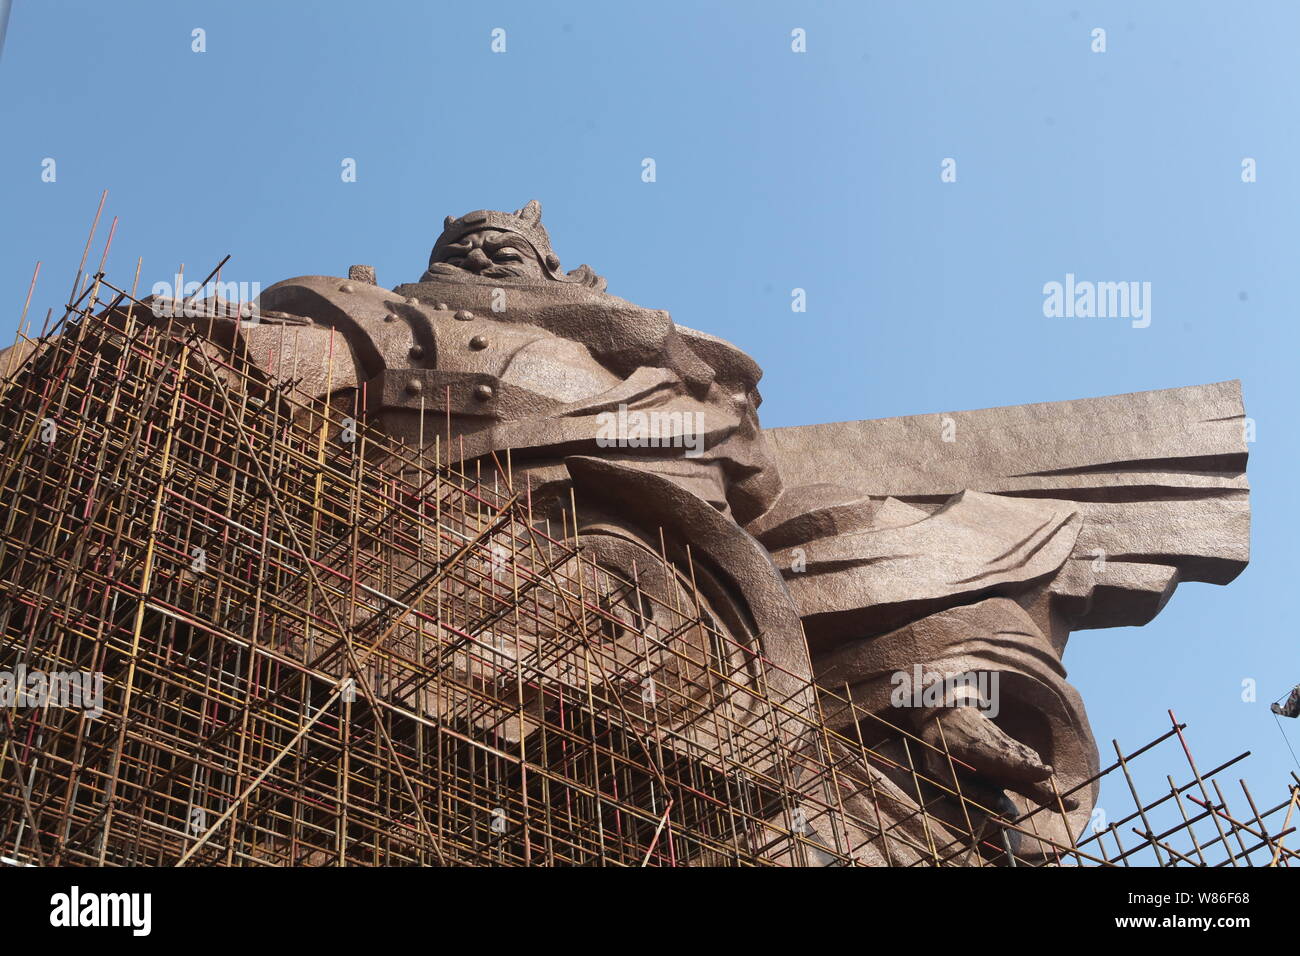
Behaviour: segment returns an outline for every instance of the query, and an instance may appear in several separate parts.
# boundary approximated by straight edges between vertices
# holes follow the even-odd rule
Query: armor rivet
[[[415,395],[422,393],[423,389],[423,383],[418,380],[409,380],[406,385],[406,390],[408,394]]]
[[[396,321],[397,317],[394,313],[389,312],[384,315],[383,320],[385,322],[391,322]]]
[[[481,401],[490,400],[493,396],[494,392],[491,386],[486,384],[478,384],[474,390],[474,396]]]
[[[473,319],[474,315],[471,311],[465,310],[459,310],[454,313],[454,318],[461,321],[469,321]]]
[[[482,335],[475,335],[469,342],[469,347],[474,350],[481,350],[487,348],[488,344],[488,341],[486,337]]]
[[[423,347],[417,344],[412,346],[409,350],[409,356],[413,359],[420,359],[425,355]]]
[[[419,305],[419,300],[415,297],[408,297],[405,301],[407,305],[415,306]]]
[[[339,291],[346,293],[351,293],[356,291],[356,287],[351,283],[344,283],[339,286]]]
[[[435,310],[441,311],[445,311],[449,310],[449,305],[445,302],[437,302],[435,305]]]

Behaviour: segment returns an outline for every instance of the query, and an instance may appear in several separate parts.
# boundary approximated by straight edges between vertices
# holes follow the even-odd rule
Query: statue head
[[[561,272],[559,259],[552,249],[547,231],[541,222],[541,204],[531,199],[524,207],[514,213],[486,210],[470,212],[459,218],[448,216],[430,255],[429,266],[421,281],[478,277],[494,281],[541,281],[574,282],[602,292],[606,281],[597,275],[586,264],[568,273]]]

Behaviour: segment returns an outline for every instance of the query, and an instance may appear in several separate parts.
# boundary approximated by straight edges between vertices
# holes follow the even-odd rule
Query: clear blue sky
[[[1251,449],[1253,564],[1230,588],[1186,584],[1150,627],[1076,633],[1065,658],[1105,753],[1113,736],[1133,746],[1165,730],[1167,706],[1191,723],[1193,745],[1205,765],[1251,748],[1247,775],[1261,799],[1280,798],[1293,761],[1267,705],[1300,679],[1294,614],[1300,409],[1294,281],[1298,253],[1300,4],[1292,2],[613,3],[344,3],[15,0],[0,69],[0,289],[11,334],[36,260],[46,262],[33,310],[41,316],[66,294],[100,190],[110,189],[108,213],[122,216],[109,269],[123,275],[143,256],[146,284],[169,277],[181,261],[194,279],[232,252],[224,279],[262,282],[373,263],[384,286],[417,279],[445,214],[543,201],[546,224],[567,269],[586,261],[609,278],[610,291],[741,344],[765,367],[763,422],[785,425],[1067,399],[1240,378],[1259,437]],[[1041,286],[1070,272],[1085,278],[1152,282],[1152,324],[1043,317]],[[791,288],[807,289],[808,313],[790,313]],[[1241,702],[1242,679],[1257,679],[1259,703]],[[957,159],[958,182],[939,182],[944,157]],[[1258,182],[1241,182],[1242,157],[1257,159]],[[506,29],[506,54],[491,53],[491,29]],[[807,53],[790,52],[793,28],[807,30]],[[1091,52],[1093,27],[1107,30],[1107,52]],[[357,183],[340,181],[345,157],[357,160]],[[657,182],[641,182],[644,157],[657,161]],[[41,182],[44,158],[57,160],[57,182]],[[192,53],[192,29],[206,30],[206,53]]]

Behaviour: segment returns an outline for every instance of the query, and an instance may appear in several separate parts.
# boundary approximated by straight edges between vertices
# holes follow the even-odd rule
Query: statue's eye
[[[495,262],[523,262],[522,257],[517,251],[510,247],[506,247],[495,253],[493,257]]]

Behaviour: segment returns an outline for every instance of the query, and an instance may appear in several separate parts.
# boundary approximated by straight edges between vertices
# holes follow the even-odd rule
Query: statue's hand
[[[1008,735],[995,723],[974,706],[929,707],[920,715],[919,736],[928,743],[942,750],[944,743],[952,757],[972,767],[984,784],[1016,792],[1043,806],[1054,809],[1058,807],[1056,794],[1047,782],[1054,772],[1053,767],[1044,763],[1035,750]],[[939,782],[950,783],[952,772],[942,754],[930,751],[925,758],[931,777]],[[1064,797],[1061,801],[1067,811],[1076,809],[1079,803],[1072,797]]]

